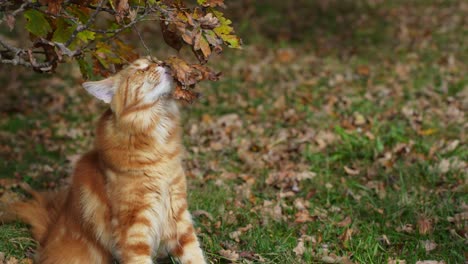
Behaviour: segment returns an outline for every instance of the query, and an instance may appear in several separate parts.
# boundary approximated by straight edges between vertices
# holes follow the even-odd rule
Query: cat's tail
[[[64,192],[40,192],[34,191],[27,183],[23,183],[19,186],[32,196],[32,199],[22,202],[15,202],[8,205],[0,216],[0,222],[10,222],[16,220],[20,220],[30,225],[33,237],[38,241],[42,240],[47,231],[52,219],[57,215],[60,204],[64,201],[60,198],[64,198],[62,194]]]

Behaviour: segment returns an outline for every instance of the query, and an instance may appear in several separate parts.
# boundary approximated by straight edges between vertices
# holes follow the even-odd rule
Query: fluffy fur
[[[114,76],[98,82],[88,82],[83,84],[86,90],[99,99],[110,104],[110,109],[103,114],[98,123],[94,149],[81,157],[76,165],[71,186],[66,190],[56,193],[38,193],[31,190],[34,200],[16,204],[14,210],[20,218],[31,225],[34,238],[39,242],[36,262],[46,264],[60,264],[64,263],[89,264],[111,263],[114,258],[121,263],[152,263],[152,257],[170,254],[184,264],[195,263],[206,263],[194,230],[190,214],[187,209],[186,192],[186,179],[181,162],[182,149],[178,107],[169,94],[173,89],[172,79],[165,69],[147,59],[139,59]]]

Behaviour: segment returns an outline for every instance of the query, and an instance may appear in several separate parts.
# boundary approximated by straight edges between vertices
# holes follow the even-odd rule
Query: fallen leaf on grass
[[[429,260],[424,260],[422,261],[418,261],[414,264],[444,264],[447,262],[443,261]]]
[[[421,217],[417,220],[417,224],[419,233],[424,235],[425,234],[432,233],[433,228],[432,221],[432,220],[425,217]]]
[[[370,68],[366,65],[361,65],[357,67],[357,72],[359,75],[366,76],[366,77],[370,75]]]
[[[2,178],[4,179],[0,179],[0,187],[1,187],[5,189],[10,189],[16,187],[17,187],[20,182],[20,180],[16,179],[6,178]]]
[[[353,262],[346,256],[338,256],[332,253],[328,254],[330,255],[322,256],[321,261],[325,263],[333,263],[348,264],[352,264]]]
[[[347,228],[340,237],[340,239],[343,243],[346,242],[351,239],[352,235],[354,232],[354,230],[350,228]]]
[[[293,250],[293,251],[296,255],[300,257],[304,255],[306,249],[304,243],[303,239],[301,237],[298,241],[298,243],[294,249]]]
[[[387,262],[387,264],[406,264],[406,260],[394,259],[389,258]]]
[[[300,223],[313,222],[315,219],[315,217],[312,217],[309,212],[310,211],[304,210],[300,211],[295,214],[295,223]]]
[[[439,163],[437,167],[440,172],[440,173],[444,174],[448,172],[450,167],[450,161],[447,159],[442,159],[440,163]]]
[[[338,225],[336,226],[343,227],[350,225],[352,223],[352,219],[348,216],[346,216],[343,220],[336,224]]]
[[[267,261],[262,256],[254,252],[250,251],[241,251],[240,253],[239,251],[239,256],[244,259],[253,261],[261,263],[265,263]],[[250,263],[249,261],[248,263]]]
[[[19,194],[8,189],[9,190],[4,191],[2,195],[0,197],[0,204],[10,204],[14,202],[20,201],[21,199],[20,195]]]
[[[277,60],[281,63],[289,63],[295,59],[296,55],[296,53],[294,49],[290,48],[281,48],[283,49],[279,49],[276,54],[277,58]]]
[[[310,203],[309,201],[304,199],[305,198],[300,197],[300,198],[295,199],[293,204],[296,209],[302,211],[302,210],[306,210],[310,207]],[[294,195],[296,194],[292,192]]]
[[[15,258],[15,257],[11,257],[4,262],[6,264],[17,264],[19,263],[18,259]]]
[[[362,125],[366,124],[366,118],[361,114],[357,112],[356,111],[353,115],[353,121],[354,125],[358,126],[362,126]]]
[[[211,221],[215,220],[214,219],[212,215],[208,212],[204,210],[194,210],[196,211],[192,211],[192,213],[191,213],[194,218],[196,218],[200,216],[204,216],[208,218]]]
[[[240,257],[238,253],[232,250],[226,249],[228,250],[221,249],[218,253],[223,257],[228,260],[232,261],[233,262],[238,261]]]
[[[342,167],[344,168],[345,172],[349,175],[354,175],[352,176],[359,175],[360,171],[357,169],[351,168],[347,166]]]
[[[399,232],[412,233],[414,232],[414,228],[412,224],[406,224],[402,226],[396,228],[396,231]]]
[[[459,140],[454,140],[447,145],[446,146],[441,152],[445,154],[453,151],[459,146],[460,142]]]
[[[252,224],[248,224],[247,226],[239,228],[235,231],[230,233],[229,236],[229,237],[237,242],[241,242],[240,241],[239,237],[244,233],[253,228],[253,226]]]
[[[437,245],[434,241],[426,240],[422,241],[421,242],[421,243],[425,249],[427,253],[435,249],[436,249]]]

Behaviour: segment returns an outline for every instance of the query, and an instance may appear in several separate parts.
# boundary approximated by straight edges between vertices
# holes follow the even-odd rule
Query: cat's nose
[[[164,66],[160,67],[162,68],[164,73],[167,74],[169,74],[170,75],[172,71],[171,70],[169,67]]]

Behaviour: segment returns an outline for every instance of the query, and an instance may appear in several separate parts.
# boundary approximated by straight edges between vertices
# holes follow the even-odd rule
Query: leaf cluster
[[[7,27],[10,31],[17,27],[23,26],[27,30],[31,45],[27,47],[19,47],[0,33],[0,62],[4,64],[24,65],[38,72],[53,72],[59,64],[73,60],[77,62],[85,79],[95,76],[106,76],[118,70],[125,64],[139,57],[135,47],[125,41],[123,37],[126,33],[136,32],[148,53],[150,52],[136,26],[143,23],[160,25],[164,41],[178,51],[184,46],[189,46],[200,63],[190,64],[180,58],[170,58],[164,64],[172,68],[177,82],[183,89],[192,88],[201,80],[216,80],[219,75],[203,65],[207,62],[213,52],[220,53],[224,46],[240,49],[241,41],[235,34],[230,20],[225,17],[219,8],[225,8],[224,0],[199,0],[195,3],[185,3],[181,0],[83,0],[26,0],[24,1],[5,1],[0,3],[1,20],[0,27]],[[17,23],[17,19],[25,19],[25,24]]]

